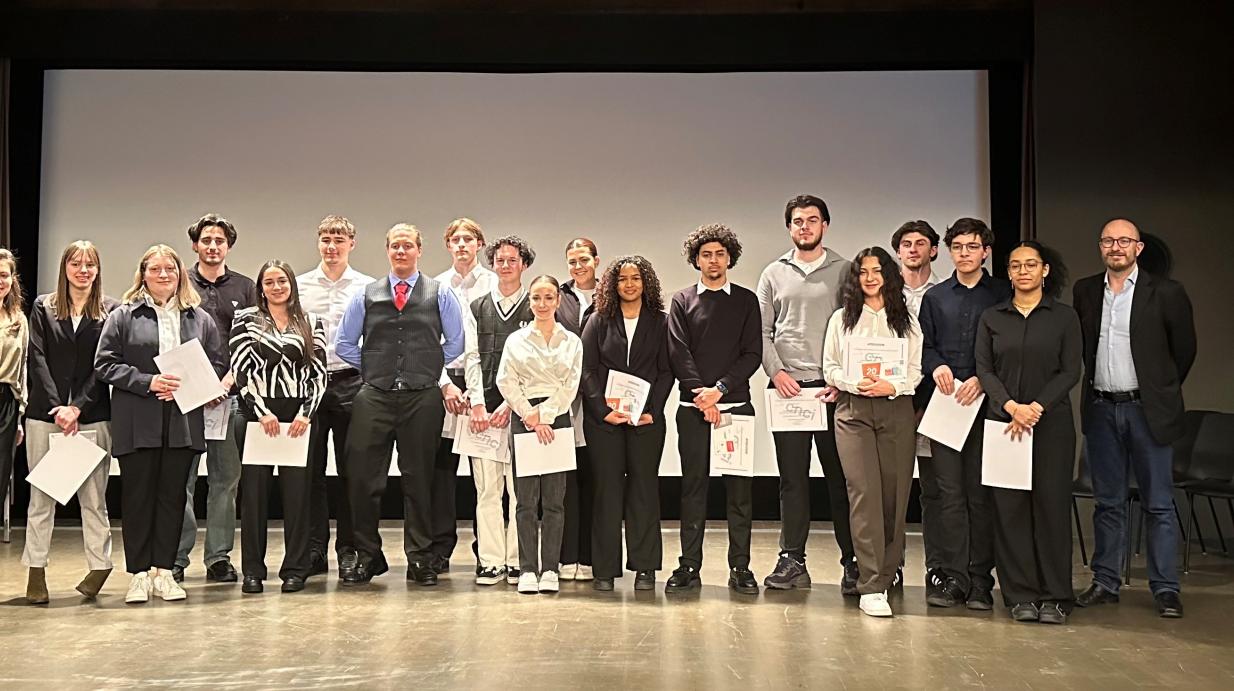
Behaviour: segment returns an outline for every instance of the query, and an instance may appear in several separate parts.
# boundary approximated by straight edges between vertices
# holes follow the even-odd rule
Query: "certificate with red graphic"
[[[710,469],[712,475],[734,475],[754,477],[754,456],[755,416],[731,415],[731,424],[718,428],[713,426],[711,430]]]
[[[907,378],[908,340],[903,338],[868,338],[855,336],[848,338],[846,345],[846,355],[845,370],[848,377],[855,381],[867,378],[896,379]]]

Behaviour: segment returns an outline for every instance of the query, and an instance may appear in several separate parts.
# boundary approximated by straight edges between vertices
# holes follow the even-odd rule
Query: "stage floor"
[[[943,688],[1094,689],[1176,687],[1227,689],[1234,686],[1234,559],[1195,551],[1191,573],[1183,577],[1186,619],[1159,620],[1152,605],[1141,557],[1119,604],[1075,612],[1066,626],[1012,623],[1000,601],[992,614],[930,608],[925,605],[920,534],[910,535],[905,588],[890,599],[897,616],[883,621],[861,615],[855,599],[840,596],[838,554],[828,524],[816,524],[809,543],[813,590],[739,595],[727,590],[724,530],[708,531],[702,592],[666,597],[662,584],[676,563],[676,525],[665,522],[665,568],[654,592],[634,592],[632,574],[618,581],[615,593],[596,593],[586,582],[563,582],[559,595],[518,595],[512,586],[485,587],[474,584],[469,525],[463,523],[451,573],[436,587],[422,588],[405,581],[400,532],[392,522],[382,529],[392,570],[365,587],[341,587],[334,572],[312,579],[303,593],[280,595],[278,578],[267,581],[264,595],[242,595],[238,584],[207,583],[199,560],[187,571],[185,602],[125,606],[126,573],[115,572],[96,603],[87,603],[72,589],[85,571],[80,529],[65,525],[56,531],[48,577],[53,601],[39,608],[24,604],[26,570],[19,562],[24,534],[15,529],[12,544],[0,544],[0,677],[3,688],[459,688],[517,689],[700,688]],[[758,524],[754,539],[754,570],[760,581],[775,563],[777,524]],[[275,573],[281,556],[281,533],[274,533],[267,563]],[[1078,591],[1089,582],[1077,548],[1073,579]],[[114,534],[118,572],[123,566],[118,527]]]

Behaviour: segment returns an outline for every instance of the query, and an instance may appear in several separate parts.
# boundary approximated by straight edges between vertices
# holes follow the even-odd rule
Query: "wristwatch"
[[[721,381],[717,381],[715,384],[715,388],[723,395],[727,395],[729,392],[729,388]]]

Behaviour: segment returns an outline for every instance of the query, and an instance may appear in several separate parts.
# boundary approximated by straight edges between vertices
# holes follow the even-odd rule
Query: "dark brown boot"
[[[76,590],[88,599],[95,599],[109,576],[112,570],[110,569],[91,570],[76,587]]]
[[[41,567],[30,567],[29,572],[26,596],[30,604],[47,604],[49,601],[49,594],[46,583],[45,573],[45,569]]]

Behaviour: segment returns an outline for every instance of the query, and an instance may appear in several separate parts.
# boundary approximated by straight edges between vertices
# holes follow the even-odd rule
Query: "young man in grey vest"
[[[534,261],[535,253],[522,238],[510,235],[499,238],[485,248],[485,256],[497,275],[497,285],[492,291],[473,300],[465,312],[466,353],[464,359],[466,390],[471,406],[471,428],[478,432],[493,426],[508,430],[511,412],[496,385],[496,376],[504,345],[508,336],[533,320],[526,290],[521,283],[522,274]],[[516,502],[513,468],[509,458],[499,461],[481,458],[472,458],[472,472],[477,494],[476,506],[480,567],[476,582],[482,585],[494,585],[504,579],[511,585],[517,584],[520,575],[517,531],[515,518]],[[508,519],[503,518],[502,503],[503,495],[508,498]]]
[[[432,567],[431,493],[435,456],[445,413],[439,379],[444,365],[463,353],[462,309],[452,291],[420,272],[421,234],[413,225],[399,223],[387,231],[386,246],[391,269],[386,280],[377,279],[351,300],[340,324],[336,344],[338,357],[360,370],[363,383],[354,400],[346,451],[350,467],[349,488],[358,565],[341,573],[345,584],[363,584],[388,570],[378,529],[392,448],[397,441],[404,509],[404,548],[408,561],[407,578],[421,585],[436,585],[438,576]]]

